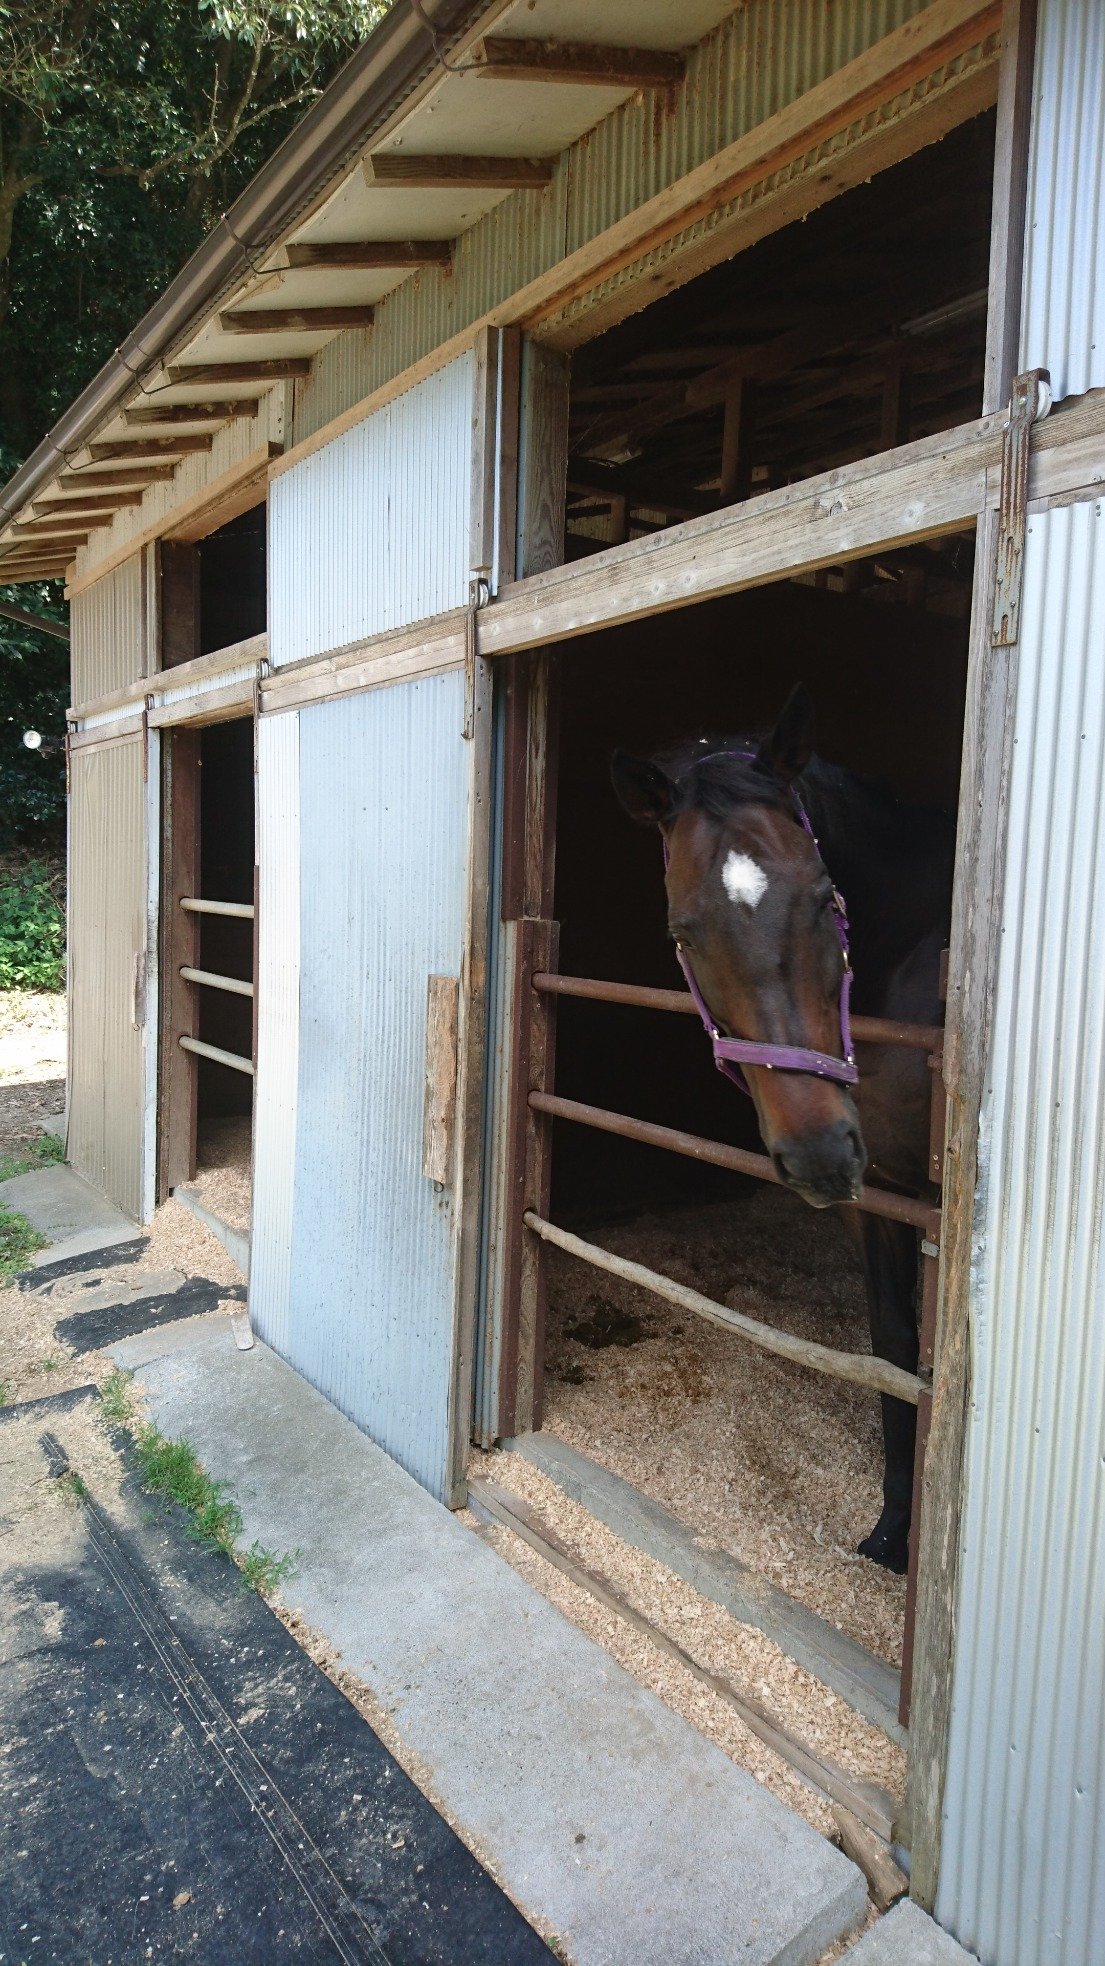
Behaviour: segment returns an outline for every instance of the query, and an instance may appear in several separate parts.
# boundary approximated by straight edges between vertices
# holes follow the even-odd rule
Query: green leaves
[[[0,990],[21,989],[56,991],[65,988],[65,931],[64,912],[45,864],[34,861],[0,875]]]

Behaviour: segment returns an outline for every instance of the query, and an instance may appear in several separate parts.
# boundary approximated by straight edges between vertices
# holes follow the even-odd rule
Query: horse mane
[[[756,763],[757,739],[744,737],[690,740],[656,759],[674,786],[673,813],[699,809],[718,821],[727,820],[734,805],[752,803],[768,805],[795,812],[795,802],[791,789],[768,768]]]

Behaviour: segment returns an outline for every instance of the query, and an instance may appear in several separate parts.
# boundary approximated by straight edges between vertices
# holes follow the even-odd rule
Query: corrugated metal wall
[[[258,956],[257,1053],[254,1086],[254,1148],[250,1270],[250,1316],[255,1329],[276,1351],[288,1354],[291,1247],[299,1066],[300,930],[299,713],[261,718],[257,730],[257,798],[258,910],[256,926]]]
[[[1105,1259],[1101,1236],[1105,1153],[1105,511],[1099,502],[1050,511],[1029,519],[1009,805],[1008,851],[993,1040],[982,1119],[972,1311],[972,1383],[952,1718],[937,1915],[988,1966],[1099,1966],[1105,1954]],[[1041,0],[1021,364],[1049,366],[1060,393],[1105,383],[1105,214],[1102,201],[1105,15],[1098,0]]]
[[[455,671],[300,712],[301,957],[298,1100],[290,1293],[284,1356],[439,1497],[447,1483],[454,1345],[454,1227],[451,1190],[437,1192],[421,1171],[427,980],[431,973],[460,975],[464,940],[470,746],[463,741],[464,678]]]
[[[139,738],[78,751],[72,759],[69,822],[69,1002],[70,1030],[69,1157],[75,1169],[137,1220],[142,1219],[147,1185],[144,1166],[146,1070],[147,1051],[142,1016],[147,930],[146,784],[143,774],[143,744]]]
[[[297,387],[292,440],[300,441],[469,326],[583,242],[771,115],[898,26],[922,12],[928,0],[797,0],[783,9],[773,0],[747,0],[689,55],[687,81],[668,104],[648,95],[628,102],[567,152],[546,191],[513,194],[458,240],[450,273],[407,280],[377,305],[373,329],[340,334],[320,352],[308,380]]]
[[[96,583],[73,598],[70,613],[71,660],[71,702],[75,707],[136,681],[143,674],[145,637],[144,573],[142,552],[137,552]]]
[[[470,350],[273,480],[269,496],[270,656],[275,667],[465,604],[468,593],[473,356]]]

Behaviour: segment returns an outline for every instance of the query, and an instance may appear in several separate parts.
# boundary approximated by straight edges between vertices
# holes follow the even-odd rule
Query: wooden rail
[[[541,1091],[530,1092],[528,1102],[531,1110],[582,1124],[604,1132],[674,1152],[779,1185],[783,1185],[769,1157],[748,1150]],[[906,1223],[920,1230],[935,1245],[939,1244],[941,1210],[916,1199],[865,1186],[860,1191],[855,1205],[870,1213]]]
[[[253,920],[255,912],[253,904],[204,899],[197,896],[186,896],[181,898],[180,905],[187,912]]]
[[[187,1035],[181,1035],[178,1039],[179,1046],[187,1052],[206,1058],[252,1077],[254,1073],[254,1066],[251,1060]]]
[[[522,1217],[527,1227],[543,1240],[605,1272],[652,1292],[680,1308],[741,1336],[760,1349],[825,1374],[917,1405],[924,1386],[919,1377],[873,1355],[846,1353],[783,1331],[721,1304],[699,1292],[645,1266],[613,1254],[562,1229],[529,1210]]]
[[[179,974],[186,980],[195,984],[220,989],[227,992],[251,998],[255,995],[252,982],[219,974],[187,965],[180,965]]]
[[[532,977],[532,989],[542,993],[696,1016],[697,1011],[689,992],[676,990],[540,972]],[[941,1027],[856,1015],[851,1020],[853,1035],[858,1041],[937,1052],[944,1041]]]

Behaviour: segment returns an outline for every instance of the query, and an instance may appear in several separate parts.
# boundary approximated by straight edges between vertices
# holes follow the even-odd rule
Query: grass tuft
[[[299,1556],[299,1550],[278,1557],[272,1552],[255,1541],[239,1560],[244,1584],[268,1599],[292,1569]]]
[[[0,1207],[0,1284],[25,1269],[34,1253],[46,1246],[48,1239],[36,1229],[22,1214]]]
[[[65,1162],[65,1143],[56,1134],[44,1133],[40,1138],[23,1147],[19,1152],[0,1159],[0,1182],[47,1166]]]
[[[109,1425],[124,1426],[131,1420],[133,1413],[133,1399],[130,1391],[132,1375],[115,1367],[100,1387],[100,1407],[102,1419]]]

